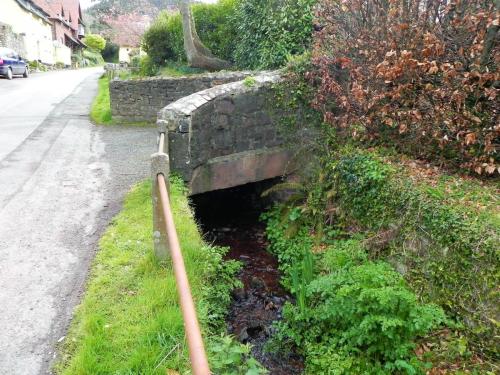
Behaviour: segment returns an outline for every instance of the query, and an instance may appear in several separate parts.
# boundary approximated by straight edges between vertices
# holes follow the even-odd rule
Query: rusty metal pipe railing
[[[167,177],[160,173],[156,175],[161,204],[165,222],[165,227],[176,281],[185,328],[188,346],[193,375],[210,375],[210,371],[193,300],[182,254],[176,230],[167,189],[165,178]],[[160,137],[160,142],[164,141],[164,136]],[[161,153],[164,148],[160,148]]]

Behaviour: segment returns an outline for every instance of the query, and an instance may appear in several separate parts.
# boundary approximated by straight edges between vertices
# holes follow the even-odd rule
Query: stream
[[[226,320],[229,333],[233,335],[241,342],[252,346],[252,354],[262,365],[268,369],[270,374],[283,375],[301,374],[303,370],[303,359],[296,354],[270,353],[265,350],[265,345],[274,334],[273,323],[281,318],[282,307],[291,297],[281,285],[277,259],[266,250],[265,225],[259,221],[260,213],[271,203],[263,201],[260,197],[261,192],[271,185],[273,181],[251,184],[231,189],[203,194],[191,197],[197,218],[207,240],[217,245],[231,248],[225,258],[242,262],[242,268],[238,276],[244,287],[233,292],[233,301]]]

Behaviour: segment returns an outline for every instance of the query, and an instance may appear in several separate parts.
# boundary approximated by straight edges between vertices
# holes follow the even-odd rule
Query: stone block
[[[184,181],[189,181],[191,176],[190,158],[189,141],[189,133],[185,133],[169,132],[168,141],[170,162],[171,170],[179,174],[183,177]]]
[[[230,114],[234,112],[235,110],[235,104],[233,103],[231,98],[226,98],[215,103],[215,108],[216,112],[224,114]]]

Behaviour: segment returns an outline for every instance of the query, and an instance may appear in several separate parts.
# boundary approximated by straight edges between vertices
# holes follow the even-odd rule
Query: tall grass
[[[97,124],[102,125],[107,125],[112,124],[112,117],[110,105],[109,80],[105,75],[99,79],[98,86],[98,93],[94,100],[92,104],[90,115],[92,121]]]
[[[100,249],[95,259],[85,297],[78,309],[70,331],[61,348],[61,358],[56,368],[57,373],[66,375],[81,374],[165,374],[168,369],[174,369],[183,373],[189,369],[182,317],[178,303],[175,279],[169,262],[160,265],[154,258],[151,239],[152,227],[152,216],[150,199],[151,184],[146,182],[138,185],[131,191],[125,201],[123,210],[114,220],[100,241]],[[172,205],[177,228],[194,297],[200,310],[200,321],[204,322],[206,310],[203,306],[203,288],[210,270],[208,255],[193,218],[181,184],[173,183],[171,187]]]

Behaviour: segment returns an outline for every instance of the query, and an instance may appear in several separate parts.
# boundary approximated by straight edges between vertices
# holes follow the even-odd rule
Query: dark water
[[[294,354],[271,353],[265,352],[265,345],[273,335],[273,323],[281,318],[282,307],[290,297],[280,284],[280,275],[276,258],[266,251],[265,227],[259,220],[259,214],[269,202],[263,202],[259,195],[266,185],[252,185],[196,196],[192,199],[198,221],[206,234],[207,239],[217,245],[230,247],[227,259],[239,260],[243,265],[239,277],[243,284],[243,288],[233,292],[233,302],[227,318],[228,331],[240,341],[251,345],[253,356],[269,370],[270,374],[283,375],[301,374],[303,370],[302,358]]]

